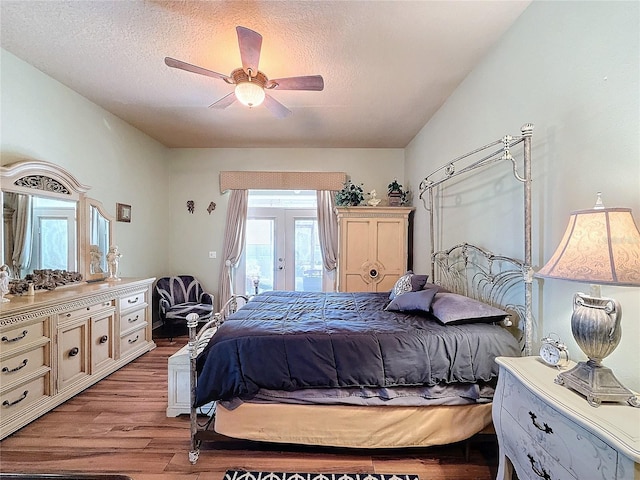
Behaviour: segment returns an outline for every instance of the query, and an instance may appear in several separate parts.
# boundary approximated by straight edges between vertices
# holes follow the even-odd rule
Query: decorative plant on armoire
[[[407,204],[409,199],[409,191],[405,191],[402,186],[395,177],[394,179],[388,186],[388,197],[390,206],[399,206]]]
[[[364,200],[364,192],[362,188],[363,184],[354,184],[351,180],[347,180],[344,184],[343,188],[336,193],[335,201],[337,206],[357,206],[361,204]]]

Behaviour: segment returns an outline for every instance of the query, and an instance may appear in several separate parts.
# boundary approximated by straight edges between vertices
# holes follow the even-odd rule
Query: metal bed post
[[[435,282],[435,260],[434,256],[435,252],[434,211],[433,213],[434,204],[433,189],[429,188],[428,192],[429,198],[430,224],[430,248],[431,270],[430,275],[431,281]]]
[[[524,227],[525,257],[525,273],[523,271],[525,284],[525,320],[527,328],[525,328],[525,345],[524,354],[527,356],[531,355],[532,344],[533,340],[533,332],[531,327],[532,321],[532,287],[533,279],[532,256],[532,199],[531,156],[531,148],[533,128],[533,124],[527,123],[520,129],[524,138],[524,213],[525,223]]]
[[[197,336],[197,328],[199,315],[192,313],[187,316],[187,325],[189,333],[189,339],[190,377],[190,443],[189,460],[191,464],[195,464],[199,456],[199,441],[196,440],[197,426],[197,410],[194,405],[196,400],[196,384],[197,380],[196,361],[198,353]]]

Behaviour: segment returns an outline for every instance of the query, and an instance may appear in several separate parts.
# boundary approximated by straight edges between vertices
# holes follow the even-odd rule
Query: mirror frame
[[[5,166],[0,166],[0,178],[2,191],[28,194],[60,199],[73,200],[77,202],[76,222],[78,254],[77,272],[81,272],[85,281],[100,280],[105,278],[105,274],[91,274],[90,269],[89,249],[90,239],[90,227],[89,223],[91,206],[97,207],[99,212],[110,221],[109,228],[110,244],[114,244],[113,231],[114,218],[106,213],[101,203],[87,197],[86,192],[91,188],[81,183],[69,172],[62,167],[48,162],[38,161],[21,161]]]
[[[104,272],[98,273],[92,273],[91,268],[90,250],[91,240],[91,207],[96,208],[99,214],[109,221],[109,225],[108,229],[109,235],[109,245],[107,245],[107,249],[114,244],[113,237],[113,226],[116,218],[106,212],[102,203],[92,198],[85,197],[85,204],[82,209],[84,218],[82,222],[85,226],[84,233],[82,240],[81,250],[86,253],[83,255],[87,261],[83,277],[88,281],[97,281],[105,279],[107,275],[107,268]],[[108,251],[102,252],[105,259]]]

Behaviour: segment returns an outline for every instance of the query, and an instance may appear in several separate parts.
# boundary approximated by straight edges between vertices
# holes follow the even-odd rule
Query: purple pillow
[[[423,287],[424,290],[432,289],[436,289],[438,293],[452,293],[451,291],[440,285],[431,283],[426,283]]]
[[[415,274],[411,271],[408,271],[398,279],[390,293],[389,299],[392,300],[397,296],[410,292],[415,292],[422,289],[427,281],[429,275],[419,275]]]
[[[430,309],[433,299],[437,292],[436,288],[429,290],[421,290],[413,292],[407,292],[401,295],[397,295],[387,306],[384,310],[391,311],[405,312],[406,311],[430,313]]]
[[[482,322],[487,323],[492,323],[504,320],[509,314],[499,309],[466,296],[450,293],[437,293],[435,296],[431,305],[432,313],[440,322],[446,325],[451,325]]]

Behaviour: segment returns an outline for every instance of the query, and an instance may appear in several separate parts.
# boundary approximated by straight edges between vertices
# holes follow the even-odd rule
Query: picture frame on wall
[[[120,203],[116,203],[116,220],[120,222],[131,222],[131,205],[124,204]]]

